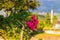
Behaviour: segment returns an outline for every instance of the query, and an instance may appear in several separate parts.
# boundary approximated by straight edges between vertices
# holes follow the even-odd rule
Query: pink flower
[[[36,19],[31,21],[33,22],[33,23],[37,25],[38,24],[38,20]]]
[[[27,23],[28,27],[32,30],[35,30],[35,24],[34,26],[33,22],[29,21]]]
[[[37,21],[36,15],[33,15],[32,18],[33,23],[39,24],[38,23],[38,19]]]
[[[35,30],[36,26],[37,28],[38,21],[35,14],[34,16],[33,14],[32,19],[32,21],[28,21],[27,24],[29,29],[30,28],[31,30]]]
[[[36,19],[36,15],[33,15],[32,18],[32,20],[35,20]]]

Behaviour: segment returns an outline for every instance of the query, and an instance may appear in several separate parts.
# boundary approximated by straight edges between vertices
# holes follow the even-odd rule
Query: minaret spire
[[[54,13],[53,9],[51,9],[51,23],[53,23],[53,17]]]

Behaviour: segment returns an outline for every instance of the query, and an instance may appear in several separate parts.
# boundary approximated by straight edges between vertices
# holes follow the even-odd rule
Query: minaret
[[[53,17],[54,13],[53,9],[51,9],[51,23],[53,23]]]

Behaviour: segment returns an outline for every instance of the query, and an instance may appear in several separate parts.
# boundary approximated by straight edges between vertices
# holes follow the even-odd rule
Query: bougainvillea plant
[[[35,30],[37,26],[38,22],[38,18],[37,20],[36,15],[34,15],[30,18],[33,20],[27,22],[28,28],[32,29],[30,30]]]

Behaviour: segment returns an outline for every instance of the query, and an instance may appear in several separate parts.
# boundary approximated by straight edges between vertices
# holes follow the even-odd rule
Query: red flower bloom
[[[33,15],[32,18],[32,20],[35,20],[36,19],[36,15]]]
[[[33,22],[29,21],[27,23],[28,27],[32,30],[35,30],[35,24],[34,26]]]
[[[36,27],[38,23],[38,21],[35,14],[34,16],[33,14],[32,19],[32,21],[28,21],[27,24],[30,29],[35,30]]]
[[[38,20],[36,19],[31,21],[33,22],[33,23],[37,25],[38,24]]]
[[[32,22],[36,24],[38,24],[38,21],[35,14],[34,16],[33,14],[32,18]]]

